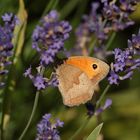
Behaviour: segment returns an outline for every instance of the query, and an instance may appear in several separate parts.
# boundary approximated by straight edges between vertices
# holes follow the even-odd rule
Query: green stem
[[[40,92],[38,91],[37,90],[36,94],[33,107],[30,117],[25,128],[20,136],[18,140],[22,140],[28,129],[35,114],[36,109],[38,104],[39,96]],[[45,72],[45,67],[41,67],[40,73],[43,77],[44,70]]]
[[[104,90],[96,104],[96,108],[98,108],[99,107],[101,102],[105,95],[108,91],[110,87],[109,83]]]
[[[50,1],[46,7],[42,15],[43,16],[50,10],[53,4],[53,2],[54,4],[56,0],[50,0]]]
[[[76,17],[82,17],[82,16],[84,12],[87,7],[87,5],[89,1],[90,0],[85,0],[87,1],[79,1],[79,5],[81,6],[77,7],[77,9],[74,16],[73,21],[72,19],[71,24],[73,28],[74,29],[78,27],[76,26],[80,24],[78,23],[82,20],[81,19]]]
[[[76,138],[85,127],[88,123],[90,119],[91,118],[87,118],[86,120],[81,126],[74,134],[75,135],[71,135],[73,136],[68,140],[75,140]]]
[[[56,0],[53,5],[52,8],[53,9],[55,9],[59,2],[59,0]]]
[[[92,55],[92,53],[95,43],[96,45],[97,39],[98,38],[94,39],[96,38],[93,38],[91,43],[89,47],[89,54]],[[101,27],[102,28],[104,28],[105,25],[107,21],[107,20],[106,18],[103,22],[103,23]]]
[[[95,44],[96,44],[97,40],[98,39],[93,39],[91,43],[90,42],[89,50],[89,54],[92,55],[94,53],[92,52]]]
[[[40,92],[38,91],[37,90],[36,94],[33,107],[30,117],[26,126],[19,138],[18,140],[22,140],[28,129],[35,114],[35,113],[37,106],[39,98],[39,96]]]
[[[113,41],[116,36],[116,32],[113,32],[111,35],[110,39],[109,40],[106,45],[106,50],[108,50],[111,45]]]
[[[68,15],[69,15],[72,10],[79,4],[79,2],[78,4],[79,0],[70,0],[70,2],[69,0],[65,6],[64,6],[60,12],[61,17],[59,18],[63,19]]]

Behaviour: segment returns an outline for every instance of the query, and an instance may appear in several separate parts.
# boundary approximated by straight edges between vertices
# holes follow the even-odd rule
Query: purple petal
[[[104,110],[111,106],[112,104],[112,100],[111,99],[108,99],[105,101],[105,105],[103,107]]]

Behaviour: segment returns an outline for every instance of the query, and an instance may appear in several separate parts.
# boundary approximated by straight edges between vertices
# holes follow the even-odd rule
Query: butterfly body
[[[88,101],[91,99],[94,93],[94,89],[97,84],[106,76],[109,70],[109,66],[104,62],[98,59],[90,57],[84,56],[76,56],[74,57],[69,57],[65,62],[56,69],[56,72],[59,83],[58,87],[60,91],[63,98],[63,103],[68,106],[75,106],[86,103]]]

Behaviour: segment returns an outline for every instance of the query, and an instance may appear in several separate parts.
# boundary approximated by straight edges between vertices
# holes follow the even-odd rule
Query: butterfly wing
[[[68,106],[72,106],[79,105],[86,102],[91,99],[94,92],[94,89],[95,85],[88,77],[84,72],[77,68],[73,66],[66,64],[62,64],[57,68],[56,72],[59,83],[58,87],[60,91],[63,98],[63,103]]]

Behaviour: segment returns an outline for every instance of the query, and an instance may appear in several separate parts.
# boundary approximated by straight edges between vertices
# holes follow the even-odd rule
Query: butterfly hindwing
[[[82,103],[84,103],[91,99],[94,92],[94,88],[95,86],[94,84],[88,77],[84,72],[79,69],[75,67],[64,63],[57,68],[56,72],[59,83],[58,87],[62,95],[64,104],[70,106],[78,105]]]

